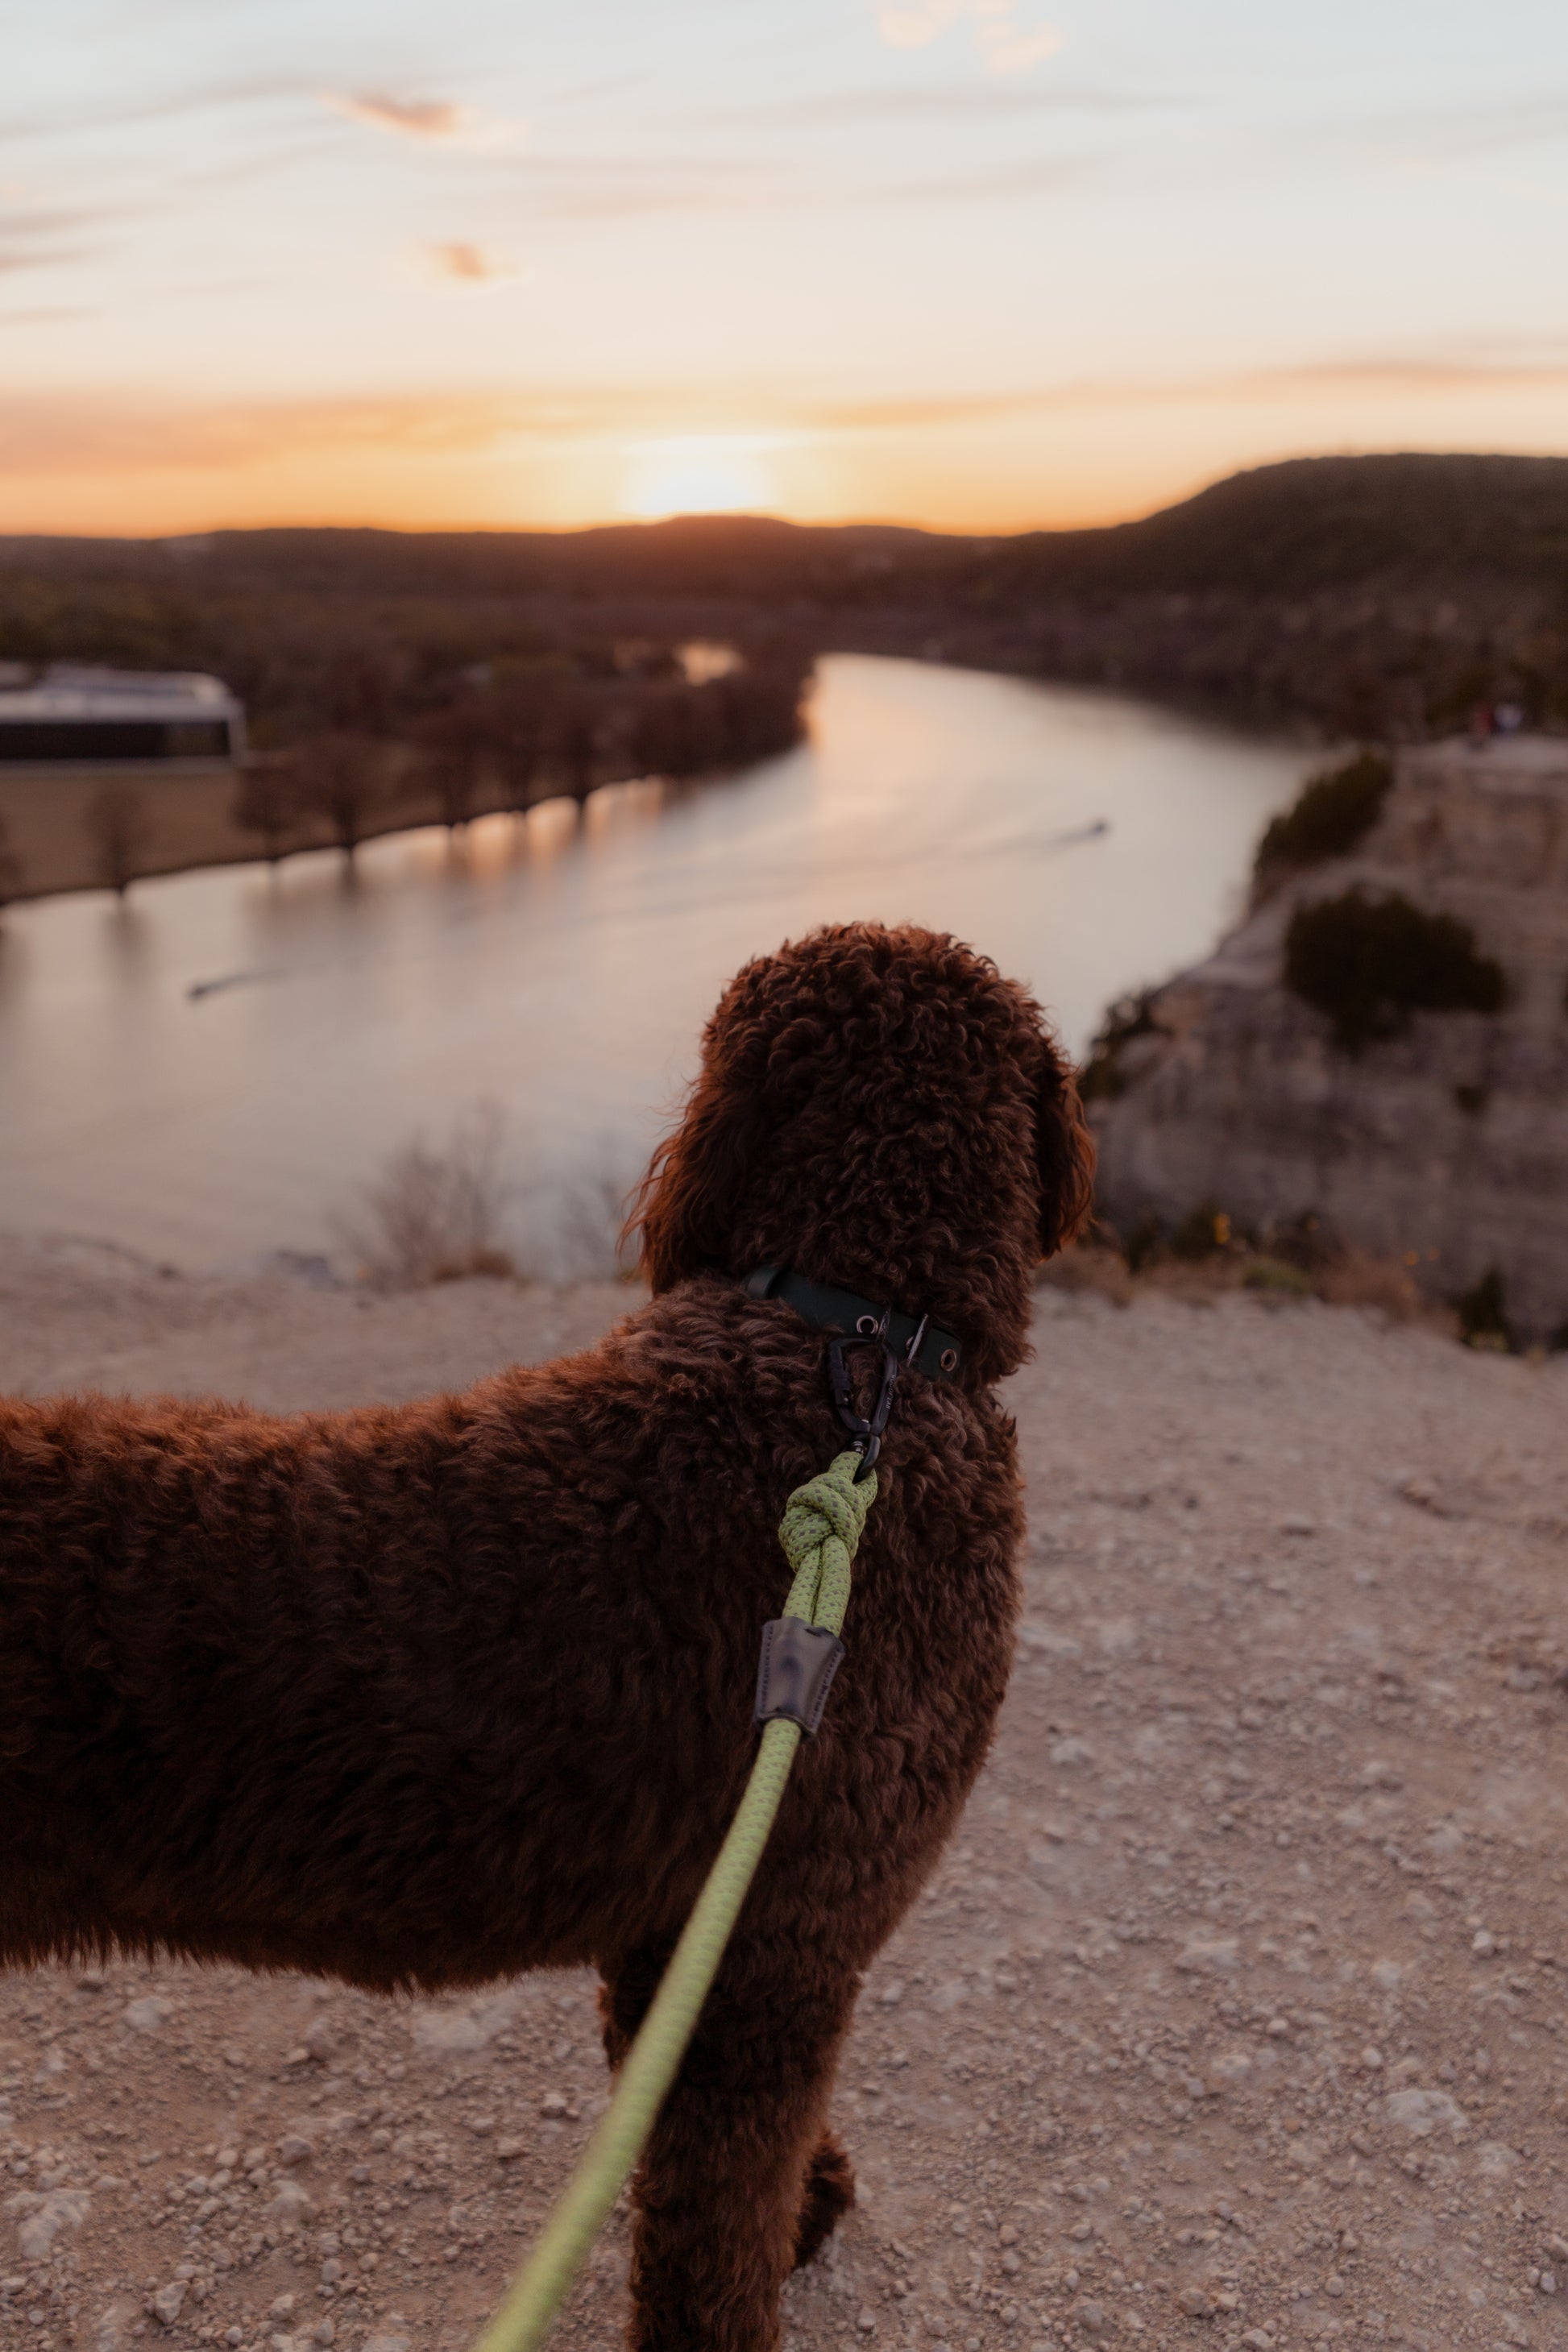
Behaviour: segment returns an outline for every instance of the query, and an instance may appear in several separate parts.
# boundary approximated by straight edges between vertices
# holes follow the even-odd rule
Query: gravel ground
[[[1343,1308],[1145,1299],[1130,1308],[1041,1293],[1036,1363],[1010,1385],[1032,1491],[1025,1638],[995,1754],[942,1872],[869,1978],[837,2105],[860,2172],[861,2203],[826,2257],[788,2290],[785,2338],[794,2347],[1211,2347],[1276,2352],[1329,2343],[1545,2347],[1568,2343],[1568,2056],[1565,2053],[1563,1570],[1568,1552],[1567,1367],[1484,1357]],[[605,2093],[590,1980],[553,1975],[449,2002],[377,2002],[325,1984],[173,1967],[16,1975],[0,1983],[0,2345],[110,2351],[123,2343],[458,2352],[568,2171]],[[155,1277],[103,1252],[0,1247],[0,1383],[226,1390],[283,1407],[405,1396],[586,1340],[637,1294],[471,1285],[384,1302],[278,1278],[226,1286]],[[625,2223],[618,2215],[555,2341],[567,2352],[616,2344],[624,2305]]]

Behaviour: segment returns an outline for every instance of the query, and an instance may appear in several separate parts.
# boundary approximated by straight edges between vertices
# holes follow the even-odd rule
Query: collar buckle
[[[905,1366],[934,1380],[952,1380],[959,1370],[963,1354],[957,1337],[932,1325],[929,1314],[906,1315],[880,1306],[858,1295],[833,1286],[816,1283],[783,1265],[763,1265],[752,1270],[742,1281],[746,1295],[756,1299],[777,1299],[789,1306],[816,1328],[845,1332],[863,1340],[881,1338],[885,1345],[900,1349]]]

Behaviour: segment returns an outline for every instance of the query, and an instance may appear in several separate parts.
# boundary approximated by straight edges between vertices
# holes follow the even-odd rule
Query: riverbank
[[[0,903],[106,886],[122,894],[136,880],[333,847],[350,858],[363,842],[437,824],[452,833],[488,814],[521,816],[552,800],[584,804],[598,787],[611,783],[721,782],[798,745],[812,669],[807,655],[637,643],[581,645],[518,676],[496,677],[489,662],[395,694],[389,685],[348,724],[331,699],[349,693],[362,655],[337,645],[327,693],[331,723],[285,737],[289,748],[223,761],[0,762]]]
[[[226,762],[203,766],[135,762],[114,773],[68,765],[56,771],[0,768],[0,839],[8,865],[0,875],[0,906],[80,891],[121,887],[158,878],[345,846],[327,814],[296,805],[270,835],[245,819],[247,792],[257,792],[247,772]],[[443,823],[441,806],[411,763],[404,775],[391,773],[358,811],[353,826],[354,845]],[[473,786],[461,822],[531,808],[560,798],[567,819],[574,812],[563,795],[542,786],[519,808],[515,793],[499,782],[479,781]]]
[[[785,2343],[798,2352],[874,2347],[1206,2346],[1290,2352],[1326,2343],[1549,2347],[1568,2290],[1568,2068],[1558,2031],[1568,1953],[1568,1731],[1562,1692],[1567,1362],[1529,1365],[1312,1301],[1105,1299],[1041,1291],[1035,1362],[1009,1383],[1031,1502],[1022,1646],[995,1751],[942,1870],[870,1975],[835,2099],[862,2197],[830,2255],[788,2291]],[[0,1980],[0,2138],[14,2171],[0,2237],[0,2342],[114,2351],[139,2332],[163,2343],[460,2352],[561,2184],[605,2095],[590,1980],[554,1976],[458,2001],[381,2003],[293,1979],[123,1966]],[[180,1280],[110,1252],[0,1243],[0,1388],[219,1391],[283,1410],[404,1398],[584,1343],[640,1295],[622,1284],[560,1290],[482,1281],[382,1299],[276,1276],[237,1284]],[[600,2352],[620,2336],[626,2248],[616,2220],[557,2338],[565,2352]]]

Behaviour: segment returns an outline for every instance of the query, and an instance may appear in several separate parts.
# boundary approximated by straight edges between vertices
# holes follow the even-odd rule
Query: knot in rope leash
[[[773,1823],[801,1739],[814,1728],[843,1646],[837,1638],[848,1603],[851,1564],[878,1484],[859,1451],[849,1449],[790,1496],[778,1535],[795,1575],[784,1617],[765,1629],[763,1685],[767,1685],[768,1638],[795,1624],[796,1640],[825,1645],[833,1654],[804,1667],[805,1682],[765,1716],[760,1689],[761,1744],[741,1804],[619,2075],[614,2095],[552,2217],[476,2352],[531,2352],[542,2344],[585,2256],[638,2159],[688,2046]]]
[[[778,1537],[795,1576],[784,1614],[839,1633],[848,1601],[850,1565],[878,1487],[874,1470],[857,1482],[862,1456],[847,1449],[826,1469],[789,1496]]]

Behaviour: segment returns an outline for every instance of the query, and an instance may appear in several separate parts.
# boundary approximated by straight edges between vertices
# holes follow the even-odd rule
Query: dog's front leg
[[[857,1979],[840,1957],[748,1916],[726,1959],[636,2179],[630,2341],[636,2352],[772,2352],[779,2337],[779,2294],[809,2231],[815,2247],[852,2194],[846,2161],[828,2142],[833,2180],[819,2187],[813,2169],[823,2148],[826,2109],[837,2052],[853,2005]],[[636,1953],[606,1975],[606,2039],[613,2061],[623,2053],[657,1985],[663,1954]],[[836,2211],[826,2218],[815,2207],[830,2189]]]

